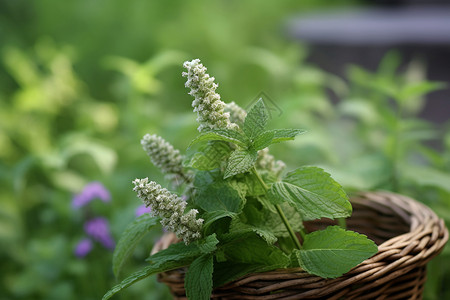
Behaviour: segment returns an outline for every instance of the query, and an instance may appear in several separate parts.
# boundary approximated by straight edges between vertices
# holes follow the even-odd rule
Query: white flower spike
[[[198,131],[202,132],[203,131],[213,129],[225,129],[223,128],[233,129],[238,128],[236,124],[230,122],[230,117],[229,113],[224,112],[225,103],[221,101],[220,96],[216,91],[218,86],[214,81],[215,78],[206,73],[207,68],[202,65],[199,59],[193,59],[195,60],[185,62],[183,66],[188,71],[181,74],[188,79],[184,85],[192,90],[188,93],[195,98],[192,104],[193,107],[198,116],[197,120],[199,123]]]
[[[157,183],[144,178],[145,179],[137,179],[133,181],[134,186],[134,190],[147,207],[151,207],[153,215],[161,217],[161,224],[169,231],[173,232],[187,244],[202,237],[201,230],[204,220],[200,218],[195,219],[198,212],[195,208],[190,210],[184,215],[184,211],[186,208],[186,203],[183,199],[163,188]]]
[[[182,161],[182,157],[179,150],[174,149],[172,145],[159,136],[154,134],[153,135],[147,134],[141,139],[141,144],[143,148],[147,153],[151,160],[153,164],[159,168],[164,174],[183,174]]]

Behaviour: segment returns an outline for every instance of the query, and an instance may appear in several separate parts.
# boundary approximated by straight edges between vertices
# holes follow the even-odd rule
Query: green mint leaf
[[[249,199],[244,209],[245,218],[241,218],[242,222],[256,227],[260,229],[269,231],[278,238],[279,237],[291,237],[286,229],[286,228],[275,209],[271,210],[267,209],[261,209],[261,202],[259,203],[253,199]],[[281,203],[281,207],[286,217],[289,221],[294,231],[297,232],[303,228],[303,222],[299,213],[287,203]],[[235,230],[235,223],[239,220],[233,220],[230,231]],[[273,207],[273,204],[268,207]]]
[[[252,232],[247,234],[242,234],[239,232],[235,233],[231,233],[223,237],[225,245],[221,246],[227,260],[239,263],[244,263],[260,265],[275,265],[278,267],[286,267],[289,263],[289,258],[278,248],[276,246],[270,245],[258,235]]]
[[[249,139],[253,140],[259,135],[263,132],[267,124],[268,118],[269,120],[269,115],[267,110],[262,99],[259,99],[250,109],[245,119],[244,123],[243,130]]]
[[[171,270],[183,267],[189,264],[182,260],[178,261],[167,261],[164,263],[156,265],[151,265],[146,267],[141,270],[134,273],[112,288],[103,296],[102,300],[106,300],[111,298],[114,295],[120,291],[141,280],[151,275]]]
[[[114,250],[113,261],[113,272],[117,278],[124,263],[133,251],[139,242],[149,231],[153,227],[158,223],[159,218],[150,216],[150,214],[144,214],[135,220],[126,228]]]
[[[150,264],[150,265],[126,278],[119,284],[115,286],[104,295],[103,300],[107,300],[115,294],[125,288],[151,275],[183,267],[192,263],[197,257],[214,252],[217,248],[216,246],[219,242],[214,234],[202,239],[188,245],[183,243],[171,244],[168,248],[150,256],[147,260]]]
[[[195,259],[189,267],[185,279],[185,286],[186,294],[188,299],[203,300],[209,300],[211,296],[213,281],[212,277],[213,271],[213,254],[205,254]]]
[[[212,141],[199,152],[195,153],[195,154],[190,161],[188,166],[194,168],[198,170],[212,170],[217,168],[221,166],[221,164],[229,154],[231,150],[227,143],[220,141]]]
[[[276,130],[271,130],[267,132],[272,132],[274,135],[272,140],[270,144],[273,144],[281,142],[290,140],[294,140],[294,139],[297,135],[305,133],[307,131],[300,129],[274,129]]]
[[[206,254],[214,252],[217,248],[216,246],[219,242],[216,237],[216,234],[212,234],[203,239],[196,241],[196,244],[201,253]]]
[[[227,183],[236,190],[237,190],[240,195],[242,198],[246,198],[247,194],[247,186],[242,182],[237,181],[239,180],[227,180]],[[248,175],[246,174],[242,174],[242,177],[244,178]]]
[[[186,266],[191,262],[198,256],[202,254],[196,243],[192,243],[187,245],[181,242],[174,244],[170,245],[168,248],[158,252],[152,255],[146,259],[151,265],[157,266],[164,265],[165,262],[170,261],[177,261],[184,262]]]
[[[211,184],[216,181],[222,181],[222,175],[219,170],[211,170],[209,171],[199,171],[195,173],[195,177],[193,183],[195,188],[199,190],[207,187]]]
[[[270,229],[264,229],[252,226],[251,225],[251,230],[263,239],[266,243],[270,244],[274,244],[277,240],[277,238]]]
[[[208,185],[205,189],[200,190],[199,194],[195,198],[195,204],[199,206],[204,210],[208,212],[219,211],[239,212],[242,208],[244,204],[244,200],[246,200],[241,197],[240,193],[227,183],[225,182],[219,182]]]
[[[106,300],[110,298],[115,294],[125,288],[151,275],[175,269],[189,265],[198,257],[207,254],[211,253],[217,249],[216,246],[219,242],[213,234],[192,244],[187,245],[180,243],[174,244],[163,250],[151,256],[147,260],[151,265],[133,274],[125,279],[119,284],[115,286],[104,295],[102,300]]]
[[[249,150],[236,150],[232,152],[228,160],[226,171],[225,169],[224,179],[228,178],[237,174],[244,173],[250,170],[253,166],[257,158],[257,152]]]
[[[125,288],[151,275],[179,268],[189,265],[198,257],[202,256],[204,254],[209,254],[214,252],[217,248],[216,246],[219,242],[214,234],[188,245],[183,243],[171,244],[168,248],[150,256],[147,260],[150,264],[150,265],[126,278],[119,284],[115,286],[104,295],[102,300],[106,300],[110,298],[115,294]]]
[[[274,213],[276,213],[276,210],[273,201],[272,201],[266,196],[258,196],[256,198],[261,205],[266,209]],[[282,202],[283,201],[279,202],[282,203]]]
[[[244,234],[252,232],[257,234],[259,236],[269,244],[272,245],[277,241],[277,237],[273,234],[271,230],[266,228],[261,228],[248,224],[242,223],[242,222],[238,220],[234,220],[230,229],[230,233],[237,234]]]
[[[296,136],[300,134],[307,132],[301,129],[277,129],[275,130],[270,130],[262,132],[254,139],[252,145],[255,150],[260,150],[265,148],[272,144],[295,139]]]
[[[244,234],[240,234],[236,235],[232,234],[228,235],[231,239],[221,248],[222,254],[227,261],[222,263],[217,263],[214,273],[214,287],[222,285],[247,274],[257,272],[262,272],[285,267],[289,264],[289,258],[278,248],[272,245],[268,245],[267,242],[262,239],[254,233]]]
[[[375,243],[369,239],[364,235],[351,231],[345,230],[337,226],[330,226],[323,230],[314,232],[306,235],[302,249],[293,252],[301,267],[309,273],[325,278],[335,278],[340,276],[370,257],[377,253],[378,249]]]
[[[227,211],[213,211],[215,212],[210,212],[203,215],[202,218],[205,220],[203,226],[203,231],[207,234],[215,232],[219,235],[227,232],[230,226],[232,219],[236,217],[236,213],[234,213]]]
[[[258,196],[265,195],[266,192],[257,178],[253,173],[248,173],[246,174],[237,180],[241,180],[240,182],[236,182],[236,185],[241,186],[241,189],[244,189],[246,197],[247,196]]]
[[[303,220],[312,220],[322,218],[339,218],[351,216],[352,209],[351,205],[345,192],[341,186],[335,181],[322,169],[315,167],[302,167],[287,174],[282,181],[273,184],[268,192],[269,199],[274,203],[278,203],[280,199],[284,199],[292,206],[296,208],[301,215]]]
[[[163,265],[168,261],[173,261],[184,262],[186,266],[191,263],[195,258],[203,254],[208,253],[215,251],[218,241],[214,234],[185,246],[182,242],[170,245],[168,248],[158,252],[152,255],[145,260],[154,266],[158,266]]]
[[[293,201],[291,195],[289,195],[289,191],[286,191],[282,188],[284,188],[284,183],[282,182],[278,182],[271,185],[269,190],[267,192],[267,199],[266,201],[272,205],[277,205],[285,202],[286,201],[290,204],[292,205]]]
[[[272,143],[274,136],[274,132],[272,131],[266,131],[264,132],[263,132],[254,139],[253,145],[252,145],[255,150],[259,150],[263,149],[267,147]]]
[[[264,216],[261,224],[257,226],[265,229],[269,229],[278,237],[288,237],[290,236],[285,226],[281,220],[279,214],[271,211],[265,211]],[[299,232],[303,227],[304,229],[302,218],[295,208],[291,207],[288,203],[284,203],[280,205],[294,232]]]
[[[203,133],[198,136],[192,141],[188,147],[189,148],[195,144],[204,141],[224,141],[232,143],[243,148],[247,147],[249,142],[247,137],[241,133],[235,130],[227,129],[217,129],[215,130],[207,131]]]

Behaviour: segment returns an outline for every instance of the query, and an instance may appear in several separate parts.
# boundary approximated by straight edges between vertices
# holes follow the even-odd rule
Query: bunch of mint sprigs
[[[364,235],[344,229],[343,219],[351,215],[352,207],[342,187],[320,168],[308,166],[302,167],[283,175],[284,164],[269,154],[267,147],[273,144],[293,139],[305,131],[296,129],[266,129],[269,115],[263,101],[259,100],[249,109],[248,113],[234,103],[224,104],[216,91],[217,85],[199,60],[195,59],[183,65],[188,70],[182,74],[187,78],[186,87],[191,89],[190,94],[195,98],[192,105],[198,117],[200,135],[190,143],[187,156],[182,155],[173,146],[157,135],[145,135],[141,143],[154,165],[171,178],[176,189],[183,189],[183,196],[179,196],[147,178],[133,180],[138,197],[152,210],[152,214],[145,214],[138,218],[126,229],[115,250],[113,262],[113,268],[117,277],[124,262],[142,237],[159,222],[169,231],[174,232],[181,241],[147,258],[148,266],[125,279],[106,294],[103,299],[108,299],[117,292],[150,275],[175,269],[186,267],[185,286],[188,299],[209,299],[213,288],[218,287],[248,274],[283,268],[301,268],[307,272],[325,278],[335,278],[345,273],[377,252],[377,246]],[[341,226],[330,226],[323,230],[307,233],[302,222],[321,218],[339,219]]]

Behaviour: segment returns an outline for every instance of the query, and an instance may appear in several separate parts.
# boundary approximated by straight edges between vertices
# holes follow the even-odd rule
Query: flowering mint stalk
[[[179,150],[174,149],[172,145],[159,136],[154,134],[153,135],[147,134],[141,139],[141,144],[143,148],[147,153],[151,160],[153,164],[159,168],[163,173],[168,174],[173,174],[177,175],[184,176],[182,165],[182,157]]]
[[[211,129],[227,128],[232,129],[237,128],[236,124],[230,122],[230,114],[225,112],[224,111],[225,103],[220,100],[220,95],[216,91],[218,86],[214,81],[215,78],[206,73],[206,69],[198,58],[193,60],[185,62],[183,66],[188,70],[181,74],[188,79],[184,85],[192,90],[188,93],[195,98],[192,104],[193,107],[198,116],[197,120],[200,124],[198,128],[200,132]]]
[[[230,121],[239,125],[243,125],[247,112],[233,101],[234,102],[226,103],[225,106],[224,111],[230,115]]]
[[[133,190],[137,193],[139,198],[143,201],[146,206],[150,206],[152,209],[152,214],[161,217],[161,224],[168,230],[173,232],[187,244],[202,237],[201,232],[200,233],[204,219],[195,219],[198,212],[196,209],[191,209],[185,215],[184,213],[187,203],[183,199],[163,188],[157,183],[144,178],[145,179],[137,179],[132,182],[135,186]]]

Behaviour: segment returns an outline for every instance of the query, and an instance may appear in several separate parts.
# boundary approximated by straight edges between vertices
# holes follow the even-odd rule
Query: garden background
[[[428,104],[425,95],[449,89],[446,84],[427,81],[427,60],[418,58],[405,60],[401,52],[389,51],[376,67],[368,70],[353,64],[346,65],[344,77],[331,74],[311,63],[315,48],[288,35],[288,21],[301,13],[366,6],[368,1],[299,1],[194,1],[46,0],[39,1],[1,0],[0,8],[0,299],[98,299],[117,282],[112,273],[112,249],[128,223],[134,219],[140,203],[132,189],[132,179],[144,177],[167,183],[148,158],[138,142],[145,133],[155,133],[162,136],[179,149],[184,150],[196,134],[195,115],[181,75],[183,61],[199,57],[219,84],[218,91],[225,102],[233,101],[246,108],[261,96],[272,110],[272,126],[302,128],[309,132],[290,143],[274,146],[271,152],[289,165],[318,165],[330,172],[348,191],[383,189],[403,193],[427,204],[450,225],[450,118],[434,122],[423,117],[421,111]],[[441,255],[430,264],[425,299],[450,299],[450,250],[447,246]],[[167,288],[148,278],[118,295],[116,299],[168,299]],[[162,230],[155,230],[138,247],[123,273],[128,274],[140,267]],[[73,200],[89,196],[85,186],[93,187],[99,199],[79,206]],[[108,241],[87,225],[93,220],[102,220]],[[77,252],[80,242],[89,239],[89,251]]]

